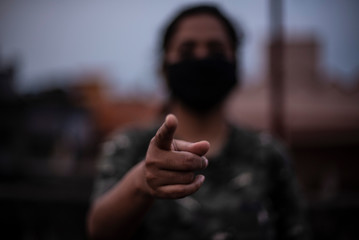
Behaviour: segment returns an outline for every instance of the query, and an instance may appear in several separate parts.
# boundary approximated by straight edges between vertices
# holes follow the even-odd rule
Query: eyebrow
[[[222,41],[218,40],[211,40],[207,42],[207,45],[210,46],[219,46],[224,47],[224,43]]]
[[[193,40],[189,39],[187,40],[186,40],[180,44],[181,48],[183,46],[191,46],[196,45],[196,42]]]

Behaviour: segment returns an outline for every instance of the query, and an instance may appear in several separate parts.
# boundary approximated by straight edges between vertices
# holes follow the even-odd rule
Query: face
[[[193,113],[203,115],[214,113],[213,109],[220,109],[224,100],[235,85],[237,81],[236,75],[235,52],[233,48],[229,37],[221,21],[214,17],[208,14],[202,14],[184,18],[180,21],[174,34],[170,40],[167,50],[165,54],[164,70],[166,82],[171,94],[172,103],[181,103],[175,106],[182,106]],[[207,58],[211,56],[216,56],[213,58]],[[184,61],[186,60],[196,60],[194,61]]]
[[[181,20],[175,33],[169,43],[169,46],[165,56],[166,62],[170,64],[178,62],[184,59],[193,58],[201,59],[213,55],[217,55],[219,54],[225,57],[230,61],[234,61],[235,55],[228,35],[222,23],[216,17],[206,14],[200,14],[202,15],[190,16]]]

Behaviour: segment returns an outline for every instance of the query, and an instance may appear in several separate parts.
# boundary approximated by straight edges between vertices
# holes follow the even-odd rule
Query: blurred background
[[[98,153],[107,135],[116,129],[131,124],[149,124],[156,119],[167,96],[158,73],[160,58],[159,40],[165,23],[183,5],[204,1],[175,0],[167,1],[163,0],[99,1],[1,0],[0,5],[0,232],[0,238],[23,239],[86,239],[85,224]],[[238,56],[242,59],[243,77],[242,87],[234,92],[228,103],[228,117],[234,123],[262,131],[270,132],[282,140],[290,150],[298,178],[308,209],[308,218],[314,239],[358,239],[359,191],[359,53],[359,2],[355,0],[251,0],[213,0],[243,28],[245,35],[244,46]]]

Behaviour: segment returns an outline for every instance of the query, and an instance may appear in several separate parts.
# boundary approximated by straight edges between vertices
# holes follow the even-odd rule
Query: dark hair
[[[167,51],[169,44],[179,25],[180,21],[189,16],[197,15],[202,14],[207,14],[213,16],[219,20],[223,25],[231,41],[232,47],[235,52],[240,45],[243,37],[242,31],[239,31],[241,29],[238,29],[238,33],[234,27],[233,23],[214,5],[196,5],[198,6],[193,6],[180,11],[176,16],[165,29],[163,36],[162,43],[161,47],[164,52]]]

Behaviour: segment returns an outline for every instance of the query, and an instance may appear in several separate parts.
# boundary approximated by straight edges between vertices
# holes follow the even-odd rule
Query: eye
[[[182,43],[179,48],[179,55],[180,59],[186,59],[193,58],[194,56],[195,43],[192,41],[189,41]]]
[[[221,42],[217,41],[209,41],[207,45],[209,52],[210,55],[215,56],[225,56],[225,47]]]

